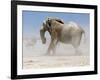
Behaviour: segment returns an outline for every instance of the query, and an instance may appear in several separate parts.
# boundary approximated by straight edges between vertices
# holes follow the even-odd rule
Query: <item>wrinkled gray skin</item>
[[[61,42],[67,44],[71,44],[76,50],[76,52],[78,47],[80,44],[80,40],[81,42],[82,35],[84,32],[84,31],[80,26],[73,22],[68,22],[70,23],[64,24],[64,23],[61,19],[53,18],[48,18],[44,23],[43,21],[43,26],[40,30],[40,34],[42,42],[44,45],[46,43],[45,32],[48,31],[51,37],[51,41],[47,51],[46,54],[50,55],[51,50],[53,55],[55,53],[55,49],[58,42]]]

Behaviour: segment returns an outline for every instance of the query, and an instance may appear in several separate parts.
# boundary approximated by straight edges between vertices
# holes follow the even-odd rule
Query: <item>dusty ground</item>
[[[39,68],[51,68],[58,67],[56,68],[63,67],[69,67],[82,66],[89,65],[89,56],[38,56],[36,57],[29,57],[22,59],[24,60],[23,64],[23,68],[25,69],[29,69],[36,68],[34,69]]]
[[[49,40],[44,46],[41,42],[41,40],[24,40],[23,43],[23,69],[30,69],[34,68],[32,69],[36,68],[34,69],[39,68],[45,68],[60,67],[71,67],[80,66],[84,66],[89,65],[89,45],[87,41],[87,43],[83,43],[81,44],[79,49],[80,51],[80,53],[75,53],[75,50],[71,45],[61,44],[62,43],[58,44],[56,51],[56,54],[52,56],[48,55],[47,57],[45,54],[47,50],[49,44]]]

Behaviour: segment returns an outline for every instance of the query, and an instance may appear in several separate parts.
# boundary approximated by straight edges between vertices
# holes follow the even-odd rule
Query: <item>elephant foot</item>
[[[79,50],[75,50],[77,51],[75,52],[77,56],[81,56],[82,54]]]
[[[50,56],[50,53],[45,53],[44,56]]]
[[[53,56],[54,54],[49,53],[45,53],[45,56]]]

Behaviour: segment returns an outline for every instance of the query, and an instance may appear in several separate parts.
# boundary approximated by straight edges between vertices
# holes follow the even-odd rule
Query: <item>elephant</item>
[[[43,44],[47,43],[46,42],[45,32],[48,31],[51,37],[51,41],[47,51],[46,54],[51,55],[51,51],[52,51],[52,55],[55,54],[56,47],[58,43],[59,42],[61,42],[67,44],[71,44],[75,49],[77,53],[77,48],[79,47],[82,36],[83,33],[85,36],[85,32],[77,23],[73,22],[69,22],[65,24],[64,21],[58,18],[50,18],[48,17],[43,23],[42,28],[40,30],[40,36]]]

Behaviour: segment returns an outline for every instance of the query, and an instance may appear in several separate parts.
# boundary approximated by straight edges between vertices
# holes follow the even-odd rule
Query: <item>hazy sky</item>
[[[88,29],[90,25],[89,24],[90,21],[89,18],[90,20],[89,16],[90,18],[89,14],[85,13],[70,13],[64,12],[66,13],[62,12],[43,12],[29,11],[23,11],[22,14],[22,20],[23,32],[23,36],[35,36],[33,37],[38,36],[39,36],[40,33],[39,32],[40,29],[44,20],[48,17],[56,17],[61,19],[65,22],[63,23],[66,23],[70,21],[76,22],[78,24],[83,27],[88,27]]]

